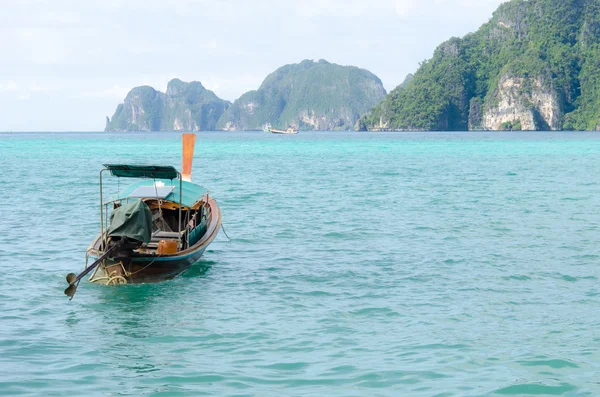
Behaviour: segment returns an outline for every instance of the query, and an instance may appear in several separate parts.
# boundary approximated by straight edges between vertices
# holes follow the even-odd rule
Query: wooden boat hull
[[[145,283],[151,283],[163,281],[173,278],[187,270],[200,259],[202,255],[218,233],[221,223],[221,215],[219,207],[214,199],[210,199],[208,203],[212,211],[207,226],[207,230],[201,239],[191,247],[175,254],[151,255],[145,255],[141,253],[124,258],[113,258],[107,259],[100,265],[96,269],[90,278],[90,282],[109,285]],[[97,250],[100,245],[100,235],[88,250],[89,258],[100,258],[101,252]]]

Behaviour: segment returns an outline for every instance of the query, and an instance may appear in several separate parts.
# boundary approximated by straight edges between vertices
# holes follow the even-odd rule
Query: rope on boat
[[[224,228],[223,223],[221,223],[221,228],[223,232],[230,242],[232,240],[227,234]]]
[[[120,275],[118,275],[116,271],[114,271],[108,275],[109,279],[105,284],[106,286],[113,285],[123,285],[127,284],[127,280],[124,276]]]
[[[163,255],[161,254],[159,254],[156,258],[147,265],[144,267],[134,272],[130,272],[127,274],[126,274],[129,278],[132,274],[133,275],[142,271],[143,270],[144,270],[151,265],[159,258]]]

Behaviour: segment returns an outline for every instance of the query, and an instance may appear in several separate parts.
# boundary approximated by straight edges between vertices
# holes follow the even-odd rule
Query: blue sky
[[[419,63],[431,57],[436,46],[452,36],[462,36],[475,30],[489,19],[502,0],[200,0],[161,1],[157,0],[88,0],[0,0],[0,127],[0,131],[98,131],[104,128],[105,116],[110,116],[132,87],[147,84],[164,91],[170,78],[177,77],[185,81],[197,80],[220,97],[232,101],[248,90],[256,89],[267,75],[284,64],[297,63],[304,59],[325,59],[330,62],[368,69],[379,77],[388,91],[400,84],[406,75],[415,71]]]

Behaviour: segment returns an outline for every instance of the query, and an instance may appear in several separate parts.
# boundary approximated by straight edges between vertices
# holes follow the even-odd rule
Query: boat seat
[[[150,242],[145,245],[148,248],[157,248],[160,241],[163,240],[177,240],[178,238],[178,232],[160,231],[161,230],[157,231],[152,234]],[[183,239],[183,234],[186,232],[181,232],[182,237]]]
[[[160,231],[160,230],[153,233],[151,239],[152,242],[167,239],[178,239],[179,235],[180,234],[176,232]]]

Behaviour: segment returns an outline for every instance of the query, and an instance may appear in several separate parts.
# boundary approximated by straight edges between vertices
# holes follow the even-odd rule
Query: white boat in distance
[[[289,127],[285,130],[281,130],[275,129],[269,126],[268,129],[269,132],[277,134],[297,134],[298,132],[298,130],[291,127]]]

